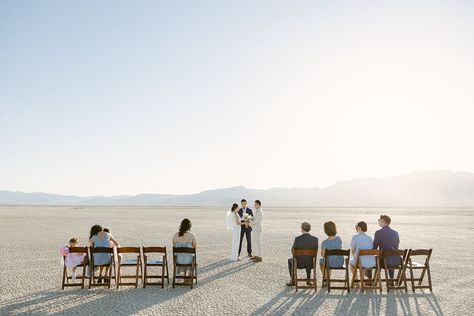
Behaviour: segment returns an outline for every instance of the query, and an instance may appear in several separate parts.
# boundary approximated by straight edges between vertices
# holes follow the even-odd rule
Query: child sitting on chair
[[[76,279],[76,267],[84,262],[84,256],[86,255],[79,253],[69,253],[69,248],[72,247],[78,247],[79,245],[78,240],[76,237],[72,237],[69,241],[69,246],[62,247],[60,250],[61,255],[64,257],[64,263],[67,268],[72,268],[72,281],[74,282]]]

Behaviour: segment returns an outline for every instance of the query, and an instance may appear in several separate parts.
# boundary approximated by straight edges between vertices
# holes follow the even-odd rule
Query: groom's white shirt
[[[262,223],[263,213],[261,208],[257,208],[259,209],[255,209],[254,213],[253,220],[251,223],[252,230],[256,232],[262,232]]]

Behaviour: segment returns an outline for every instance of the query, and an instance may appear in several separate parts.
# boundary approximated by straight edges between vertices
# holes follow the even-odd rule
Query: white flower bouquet
[[[252,221],[253,218],[252,215],[248,214],[249,213],[245,213],[242,215],[242,219],[244,222],[248,222]]]

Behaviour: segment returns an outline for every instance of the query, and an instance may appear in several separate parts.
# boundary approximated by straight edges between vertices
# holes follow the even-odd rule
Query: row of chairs
[[[356,268],[352,274],[352,282],[349,281],[349,267],[350,249],[346,250],[325,250],[323,269],[323,279],[322,284],[329,292],[333,289],[347,290],[348,291],[358,283],[363,293],[366,289],[378,290],[382,293],[382,282],[386,283],[387,291],[404,289],[408,293],[407,281],[411,281],[411,286],[413,293],[417,289],[429,289],[432,293],[432,287],[431,274],[429,262],[432,254],[432,249],[427,249],[383,250],[360,250],[356,264]],[[316,276],[317,266],[317,250],[299,249],[293,249],[292,263],[293,271],[292,275],[295,286],[295,292],[302,288],[307,289],[313,289],[317,292],[317,280]],[[313,281],[311,285],[299,285],[299,283],[307,280],[298,277],[297,258],[303,256],[308,257],[312,257],[313,263]],[[333,268],[326,264],[330,256],[343,256],[345,264],[341,267]],[[365,268],[361,265],[360,258],[363,256],[375,256],[376,266],[369,268]],[[401,260],[399,265],[389,265],[386,260],[391,257],[399,257]],[[345,273],[344,278],[333,278],[332,275],[334,270],[343,270]],[[414,257],[422,257],[422,263],[418,263],[413,260]],[[415,278],[415,270],[422,272],[419,276]],[[427,284],[422,283],[426,275],[427,277]],[[385,271],[385,278],[382,278],[382,271]],[[393,277],[389,276],[392,269]],[[406,273],[408,269],[409,277],[407,278]],[[359,272],[359,278],[356,277]],[[397,272],[396,278],[395,271]]]
[[[140,279],[144,288],[148,286],[159,286],[164,287],[166,280],[169,285],[169,272],[167,252],[166,247],[118,247],[114,248],[94,247],[69,247],[69,254],[79,254],[84,256],[84,262],[76,267],[77,270],[81,270],[81,275],[75,277],[79,282],[71,282],[74,277],[69,274],[66,265],[66,257],[64,257],[62,284],[63,291],[67,287],[80,287],[84,290],[86,278],[89,282],[88,287],[89,289],[96,286],[104,286],[111,288],[112,281],[114,281],[117,289],[121,286],[133,286],[137,289]],[[197,265],[196,252],[194,248],[179,248],[173,247],[173,271],[172,286],[190,286],[192,289],[195,282],[197,285]],[[110,263],[103,265],[98,265],[94,263],[94,254],[100,253],[110,255],[111,259]],[[177,254],[189,254],[193,256],[191,264],[181,264],[177,262]],[[103,276],[96,276],[96,268],[106,268],[107,273]],[[178,268],[188,269],[188,275],[177,275]],[[128,274],[123,270],[130,267],[134,270],[133,274]],[[89,275],[88,277],[86,271],[89,266]],[[183,282],[177,282],[177,280],[183,280]]]

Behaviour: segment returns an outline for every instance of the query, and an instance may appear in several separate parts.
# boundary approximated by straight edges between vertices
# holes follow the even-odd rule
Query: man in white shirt
[[[250,225],[252,228],[252,238],[254,242],[255,250],[255,255],[250,259],[254,262],[262,262],[262,243],[261,239],[262,231],[262,227],[263,211],[261,208],[261,200],[255,200],[254,205],[254,210],[253,221],[251,221]]]

